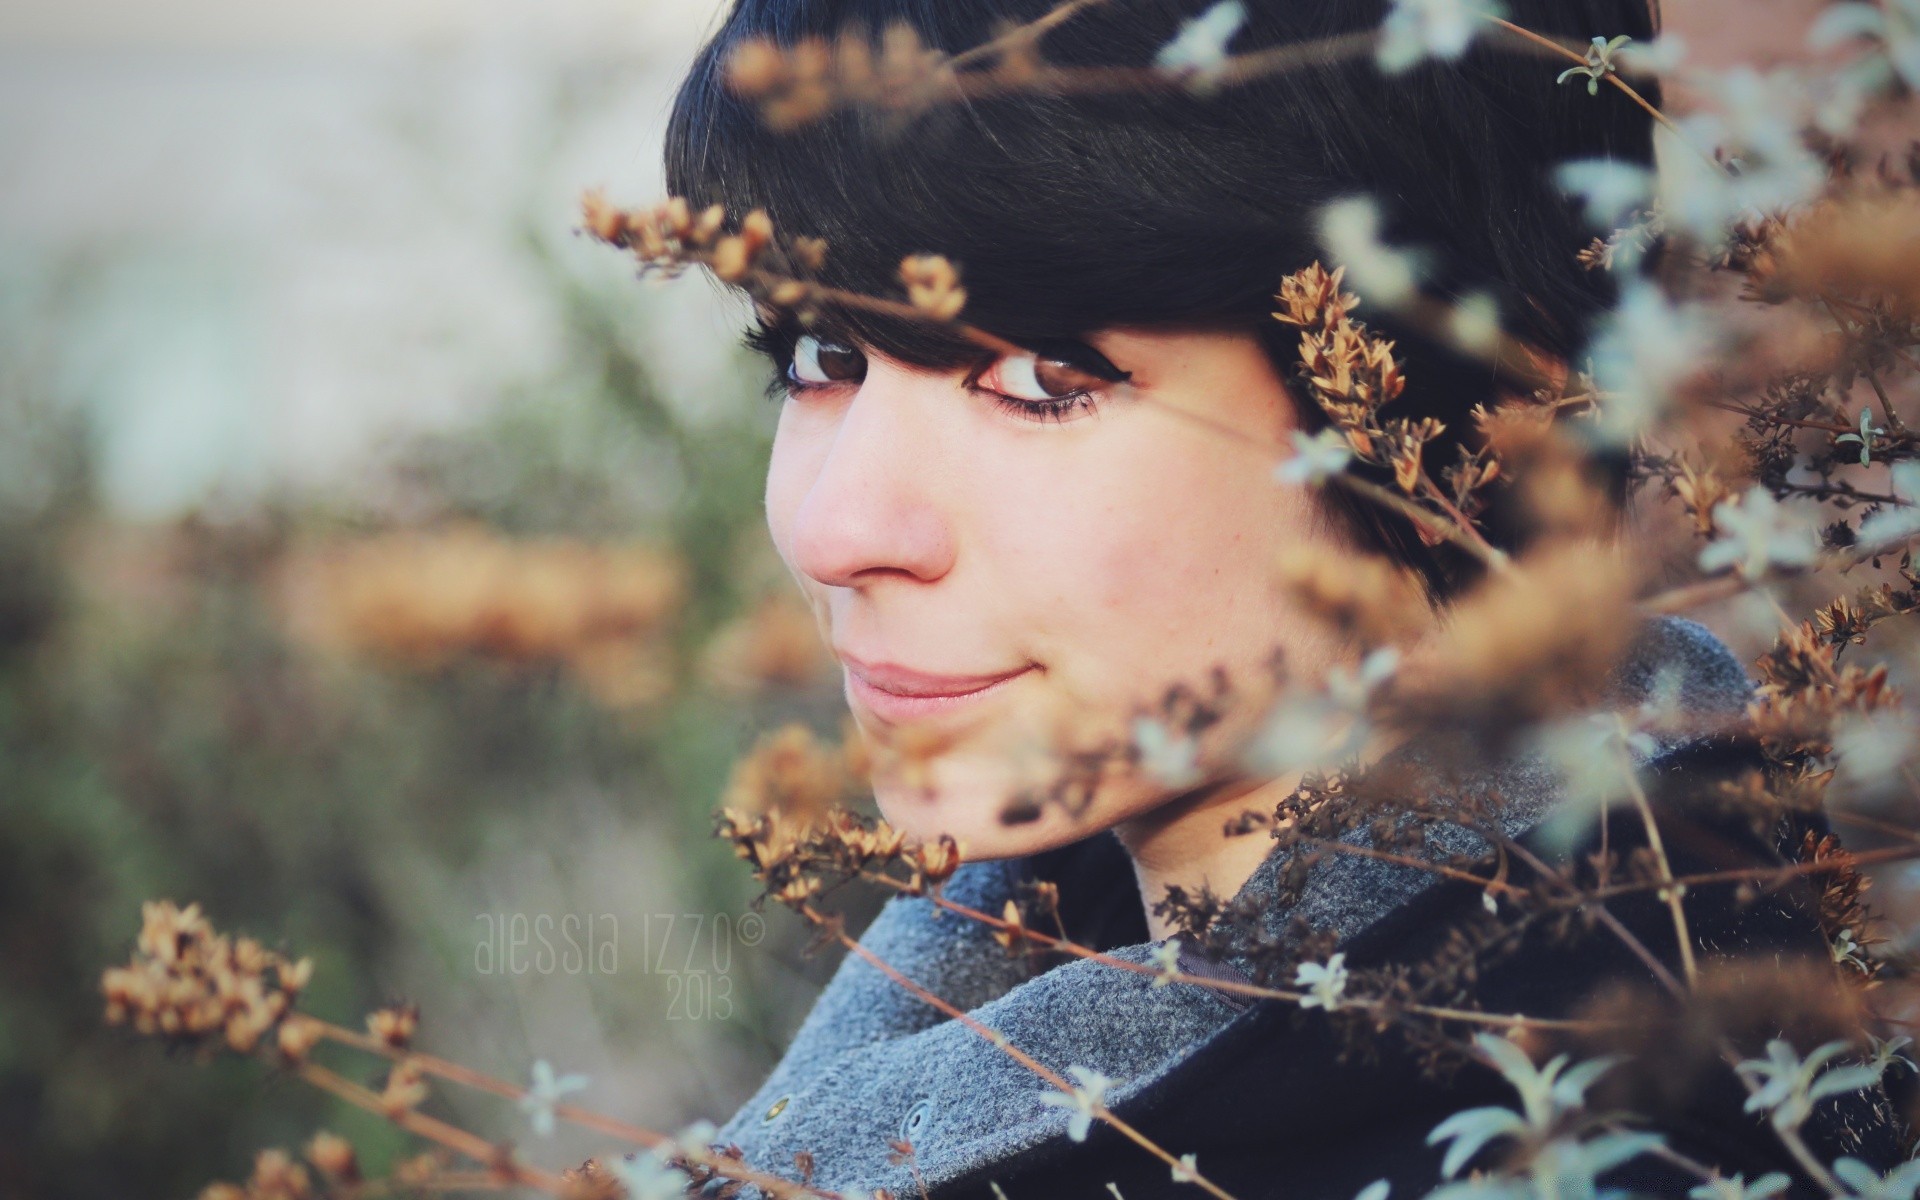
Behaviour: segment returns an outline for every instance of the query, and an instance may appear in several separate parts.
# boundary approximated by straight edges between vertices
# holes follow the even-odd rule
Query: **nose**
[[[793,519],[791,549],[795,567],[823,585],[856,588],[890,576],[929,582],[942,578],[953,566],[956,544],[950,512],[940,496],[943,418],[957,411],[950,383],[939,373],[911,369],[871,356],[865,378],[843,410],[818,469]]]

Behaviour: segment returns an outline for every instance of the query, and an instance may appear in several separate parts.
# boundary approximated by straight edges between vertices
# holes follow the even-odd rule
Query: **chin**
[[[1076,819],[1057,804],[1044,805],[1036,819],[1010,824],[1001,822],[1000,816],[1020,789],[1006,762],[967,755],[947,755],[929,762],[920,780],[875,776],[873,792],[880,812],[889,825],[910,838],[930,844],[946,834],[961,844],[964,861],[1004,859],[1039,853],[1080,840],[1114,823],[1098,817],[1105,806],[1097,801]]]

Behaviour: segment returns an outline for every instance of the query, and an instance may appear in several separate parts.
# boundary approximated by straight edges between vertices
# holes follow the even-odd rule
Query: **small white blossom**
[[[551,1136],[555,1127],[555,1108],[566,1094],[586,1089],[591,1081],[586,1075],[570,1074],[556,1078],[548,1060],[540,1059],[532,1066],[532,1086],[519,1100],[521,1108],[528,1113],[533,1129],[542,1136]]]
[[[1707,96],[1704,108],[1680,123],[1682,146],[1670,145],[1671,130],[1658,127],[1661,211],[1669,223],[1711,249],[1724,245],[1734,224],[1781,212],[1811,200],[1828,181],[1827,165],[1801,140],[1801,128],[1816,122],[1823,99],[1814,83],[1800,73],[1784,66],[1763,74],[1745,65],[1689,78]],[[1724,169],[1702,156],[1716,147],[1730,156]]]
[[[1836,726],[1832,742],[1840,776],[1856,792],[1867,798],[1878,799],[1900,791],[1902,785],[1901,772],[1920,746],[1920,737],[1911,718],[1896,712],[1877,712],[1867,715],[1844,718]]]
[[[1473,292],[1462,296],[1451,305],[1444,331],[1456,346],[1472,356],[1490,357],[1499,350],[1501,334],[1500,315],[1497,301],[1486,292]]]
[[[1581,159],[1563,163],[1554,170],[1554,180],[1561,190],[1581,200],[1586,219],[1597,229],[1611,230],[1624,223],[1631,214],[1651,203],[1656,179],[1654,172],[1640,165],[1607,159]]]
[[[1907,1160],[1883,1177],[1873,1168],[1861,1160],[1844,1156],[1832,1164],[1833,1174],[1847,1186],[1849,1196],[1864,1200],[1913,1200],[1920,1187],[1920,1160]]]
[[[1178,1183],[1191,1183],[1196,1181],[1199,1177],[1197,1169],[1197,1155],[1193,1153],[1188,1153],[1181,1156],[1172,1168],[1172,1181]]]
[[[1155,65],[1161,70],[1189,78],[1191,83],[1204,87],[1217,81],[1228,57],[1228,45],[1245,24],[1247,13],[1241,0],[1221,0],[1196,17],[1184,23],[1174,39],[1163,46],[1156,58]]]
[[[1829,946],[1830,958],[1838,965],[1850,965],[1864,973],[1870,972],[1871,965],[1862,948],[1855,939],[1851,928],[1842,928]]]
[[[1792,1131],[1804,1123],[1821,1099],[1871,1086],[1879,1081],[1882,1068],[1868,1064],[1826,1068],[1826,1063],[1848,1050],[1848,1042],[1835,1040],[1818,1047],[1802,1060],[1789,1042],[1776,1038],[1767,1043],[1768,1058],[1743,1060],[1734,1067],[1741,1076],[1761,1082],[1749,1096],[1744,1111],[1753,1112],[1767,1111],[1777,1129]]]
[[[1562,853],[1571,848],[1603,807],[1629,795],[1640,764],[1658,748],[1654,737],[1626,722],[1618,713],[1602,712],[1570,717],[1544,726],[1533,735],[1535,748],[1564,778],[1562,797],[1539,828],[1542,842]]]
[[[1689,1200],[1765,1200],[1786,1190],[1790,1183],[1789,1177],[1779,1172],[1771,1172],[1748,1184],[1741,1173],[1730,1178],[1716,1177],[1688,1191]]]
[[[1338,666],[1330,671],[1324,689],[1301,687],[1290,690],[1275,706],[1245,756],[1245,764],[1254,770],[1276,775],[1339,761],[1364,748],[1373,731],[1367,714],[1375,691],[1393,675],[1400,657],[1393,647],[1381,647],[1370,653],[1355,671]]]
[[[1630,73],[1656,75],[1668,75],[1678,71],[1685,61],[1687,53],[1687,44],[1678,34],[1664,33],[1649,42],[1634,42],[1622,47],[1616,56],[1618,68]]]
[[[1310,963],[1301,964],[1297,969],[1294,982],[1296,986],[1308,989],[1308,993],[1299,1000],[1301,1009],[1319,1007],[1330,1012],[1340,1008],[1350,974],[1344,966],[1344,953],[1334,953],[1326,964]]]
[[[1795,567],[1812,565],[1821,553],[1817,532],[1808,513],[1799,506],[1781,505],[1764,485],[1755,484],[1737,501],[1724,499],[1713,508],[1714,523],[1723,535],[1702,549],[1698,558],[1700,569],[1714,572],[1733,565],[1748,579],[1761,577],[1771,566]]]
[[[1606,1134],[1584,1140],[1556,1136],[1569,1114],[1582,1108],[1586,1090],[1618,1060],[1600,1057],[1569,1067],[1568,1055],[1557,1055],[1543,1066],[1535,1066],[1526,1053],[1508,1039],[1487,1031],[1473,1037],[1484,1059],[1513,1086],[1521,1102],[1518,1110],[1494,1106],[1477,1107],[1453,1115],[1429,1132],[1427,1144],[1451,1143],[1441,1162],[1441,1175],[1450,1180],[1488,1144],[1502,1137],[1543,1142],[1527,1169],[1538,1187],[1509,1189],[1504,1195],[1594,1195],[1593,1179],[1600,1173],[1661,1143],[1660,1136],[1634,1133]]]
[[[1810,49],[1822,52],[1853,38],[1867,38],[1879,43],[1878,53],[1872,61],[1876,75],[1897,74],[1911,88],[1920,89],[1920,0],[1885,0],[1880,4],[1853,2],[1828,6],[1808,31],[1807,40]]]
[[[1620,35],[1610,39],[1595,35],[1587,52],[1585,63],[1562,72],[1556,79],[1556,84],[1563,84],[1575,76],[1586,76],[1589,95],[1597,95],[1599,83],[1603,78],[1616,70],[1614,55],[1633,38],[1628,35]]]
[[[1859,465],[1864,466],[1870,465],[1870,453],[1874,438],[1887,432],[1884,428],[1877,427],[1872,424],[1870,407],[1863,406],[1858,417],[1858,431],[1840,435],[1835,438],[1836,443],[1855,442],[1860,443]]]
[[[1893,465],[1891,472],[1892,492],[1907,503],[1903,505],[1885,507],[1862,521],[1857,532],[1858,543],[1863,546],[1873,546],[1900,541],[1920,533],[1920,462],[1904,461]]]
[[[1158,945],[1150,954],[1150,959],[1158,971],[1150,986],[1157,988],[1169,985],[1177,973],[1181,950],[1178,938],[1169,938]]]
[[[1343,666],[1335,666],[1328,671],[1327,691],[1330,697],[1345,710],[1356,713],[1364,712],[1374,691],[1391,678],[1399,664],[1400,653],[1394,646],[1381,646],[1370,652],[1352,672]]]
[[[1067,1093],[1052,1089],[1039,1097],[1044,1105],[1068,1109],[1071,1113],[1067,1133],[1074,1142],[1084,1141],[1092,1123],[1103,1104],[1106,1091],[1114,1081],[1103,1074],[1078,1065],[1068,1066],[1068,1071],[1080,1084]]]
[[[677,1200],[685,1195],[691,1181],[686,1173],[665,1163],[662,1157],[650,1151],[616,1158],[607,1163],[608,1169],[624,1187],[630,1200]]]
[[[1636,281],[1627,288],[1616,308],[1602,319],[1590,349],[1595,381],[1604,393],[1591,426],[1594,437],[1606,445],[1626,446],[1647,429],[1668,409],[1674,389],[1710,356],[1720,340],[1718,329],[1699,304],[1673,305],[1656,284]]]
[[[1355,1196],[1354,1200],[1386,1200],[1391,1191],[1391,1183],[1385,1179],[1379,1179],[1370,1184]]]
[[[1376,60],[1381,69],[1390,73],[1405,71],[1426,58],[1456,59],[1464,54],[1484,20],[1482,13],[1492,16],[1504,15],[1504,8],[1496,2],[1471,3],[1467,0],[1392,0],[1392,6],[1381,28],[1381,38],[1376,51]]]
[[[1341,430],[1330,427],[1310,436],[1296,430],[1290,434],[1295,453],[1272,469],[1277,482],[1300,485],[1317,485],[1345,470],[1353,456],[1350,444]]]
[[[1199,782],[1203,776],[1198,763],[1198,745],[1190,735],[1175,735],[1164,723],[1149,717],[1139,717],[1133,722],[1132,731],[1134,741],[1140,752],[1143,768],[1156,779],[1172,788],[1188,788]]]
[[[1415,298],[1423,267],[1417,255],[1388,245],[1381,240],[1381,219],[1378,207],[1370,197],[1356,196],[1333,202],[1320,211],[1319,238],[1331,257],[1346,268],[1346,279],[1365,300],[1391,308],[1403,305]]]

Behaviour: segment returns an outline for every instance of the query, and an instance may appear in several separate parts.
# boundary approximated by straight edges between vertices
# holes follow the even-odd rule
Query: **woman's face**
[[[1247,697],[1270,695],[1272,654],[1281,650],[1289,675],[1319,675],[1337,654],[1333,641],[1302,618],[1272,584],[1274,559],[1285,548],[1334,538],[1306,491],[1272,479],[1294,421],[1284,387],[1251,334],[1113,331],[976,369],[924,370],[849,345],[803,336],[794,349],[766,485],[770,533],[842,665],[850,711],[877,751],[876,800],[886,820],[912,837],[955,836],[971,859],[1035,853],[1144,814],[1180,793],[1165,777],[1142,768],[1110,768],[1078,815],[1048,803],[1037,820],[1003,825],[998,816],[1011,798],[1059,776],[1057,752],[1126,737],[1135,717],[1155,711],[1169,685],[1185,683],[1206,695],[1215,666]],[[1203,768],[1217,768],[1224,740],[1246,730],[1251,708],[1202,739]]]

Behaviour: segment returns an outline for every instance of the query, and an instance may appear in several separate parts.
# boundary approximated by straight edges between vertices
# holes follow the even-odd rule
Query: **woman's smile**
[[[886,724],[897,724],[936,717],[967,708],[1003,690],[1012,681],[1034,669],[1031,663],[1011,671],[981,675],[947,675],[924,672],[896,664],[867,662],[842,653],[849,698]]]

